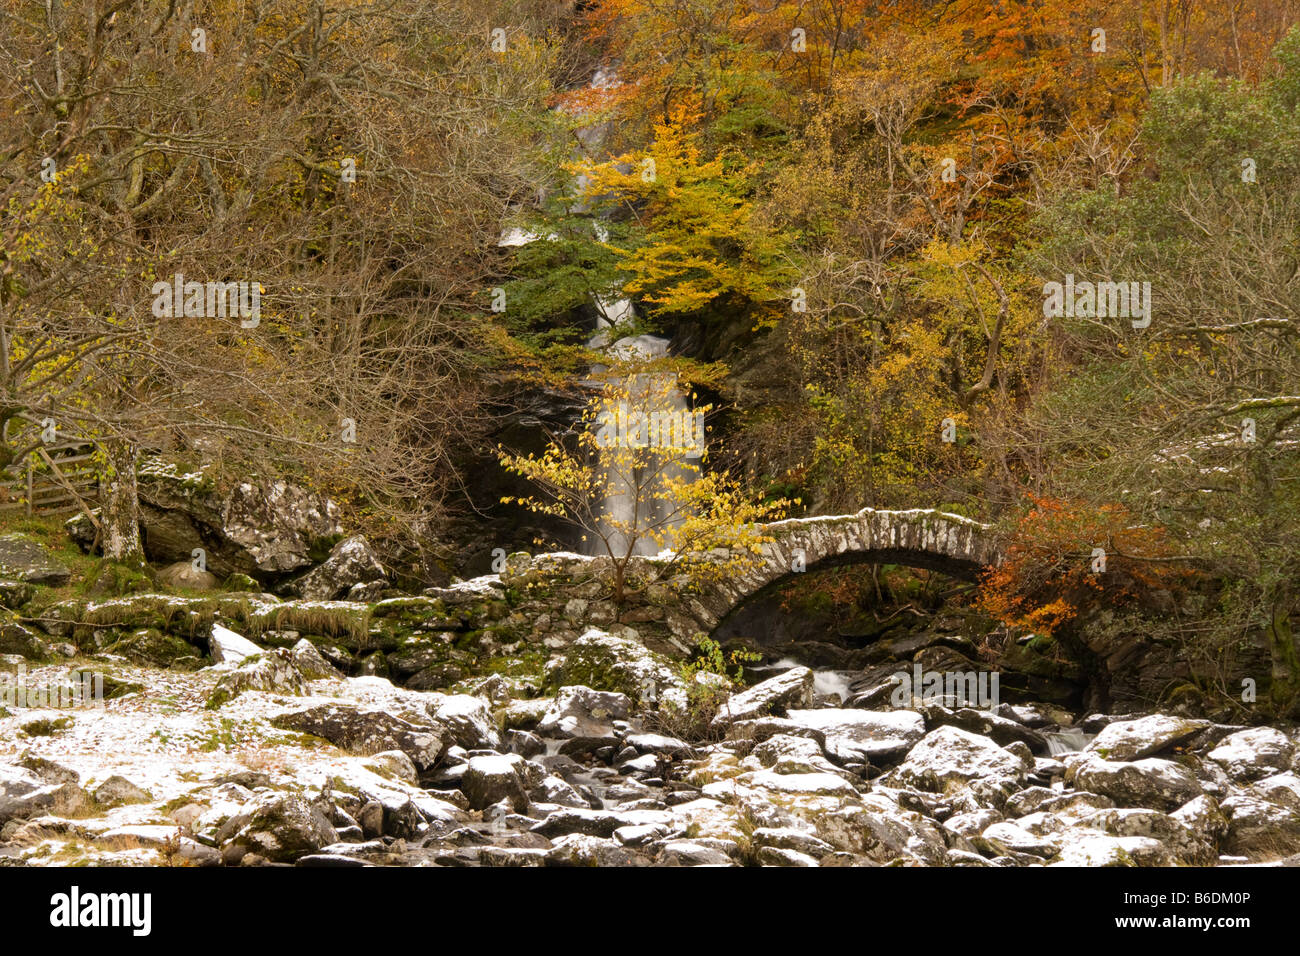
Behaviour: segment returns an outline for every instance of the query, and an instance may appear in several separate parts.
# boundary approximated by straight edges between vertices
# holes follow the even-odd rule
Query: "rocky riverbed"
[[[6,687],[58,687],[88,668],[109,673],[103,707],[4,706],[0,711],[0,863],[13,864],[644,866],[744,865],[1105,866],[1230,865],[1285,862],[1300,852],[1300,781],[1295,727],[1243,727],[1167,714],[1083,715],[1032,702],[977,710],[922,702],[898,708],[878,694],[819,695],[814,671],[794,665],[729,696],[717,675],[683,673],[643,646],[630,628],[590,629],[527,677],[492,674],[472,679],[452,693],[401,688],[382,676],[344,677],[306,639],[289,648],[263,647],[220,625],[208,635],[197,671],[139,665],[114,654],[82,655],[44,666],[6,655]],[[701,687],[719,707],[700,713]]]

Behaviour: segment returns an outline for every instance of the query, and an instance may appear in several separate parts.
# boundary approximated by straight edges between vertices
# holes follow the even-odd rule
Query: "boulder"
[[[1021,817],[1037,811],[1045,804],[1058,797],[1058,792],[1049,788],[1038,786],[1032,786],[1018,792],[1007,798],[1005,809],[1006,814],[1011,817]]]
[[[613,740],[615,736],[613,720],[627,720],[631,709],[631,701],[627,696],[619,693],[597,691],[584,685],[562,687],[535,728],[536,733],[543,737],[571,739]]]
[[[1202,789],[1193,772],[1181,764],[1158,758],[1147,758],[1126,762],[1104,760],[1095,753],[1087,752],[1067,761],[1066,783],[1111,798],[1120,806],[1173,810],[1202,794]]]
[[[197,569],[191,561],[178,561],[169,565],[158,572],[158,583],[170,589],[184,589],[204,591],[214,590],[218,587],[219,579],[209,571]]]
[[[658,754],[672,756],[688,756],[693,752],[691,745],[677,738],[651,733],[629,734],[625,739],[625,745],[631,747],[644,754]]]
[[[670,702],[679,707],[686,706],[685,686],[674,669],[666,659],[648,649],[628,631],[616,636],[595,627],[586,631],[564,651],[563,657],[558,659],[550,675],[557,683],[588,686],[595,689],[623,693],[645,705]]]
[[[1002,821],[994,823],[984,829],[978,840],[971,841],[976,846],[991,850],[1000,856],[1012,854],[1026,854],[1047,858],[1057,854],[1059,840],[1049,833],[1044,832],[1045,828],[1032,826],[1035,821],[1028,817],[1019,821]]]
[[[58,784],[71,783],[75,784],[80,782],[80,775],[75,771],[56,762],[28,751],[23,754],[19,761],[20,765],[33,773],[46,783]]]
[[[503,743],[507,752],[514,753],[527,758],[546,753],[546,744],[532,732],[515,730],[506,730],[503,736]]]
[[[218,623],[213,623],[209,637],[209,653],[215,665],[222,665],[233,668],[247,658],[262,654],[262,648],[235,632]]]
[[[389,582],[385,579],[376,579],[355,584],[348,589],[344,599],[352,602],[365,603],[375,603],[381,600],[389,589]]]
[[[259,798],[250,806],[229,820],[217,834],[227,862],[237,861],[247,854],[254,853],[272,862],[292,862],[302,856],[316,852],[329,845],[338,842],[337,832],[322,810],[301,796],[277,793],[269,793]]]
[[[815,828],[817,836],[836,847],[854,854],[874,864],[943,865],[947,859],[947,848],[943,831],[938,824],[916,812],[903,809],[882,794],[873,793],[863,797],[860,802],[845,801],[829,809],[811,814],[807,822]]]
[[[368,768],[381,775],[409,784],[414,785],[418,783],[418,772],[414,764],[406,754],[398,749],[375,754],[367,763]]]
[[[114,775],[105,780],[93,792],[94,800],[100,805],[114,806],[122,804],[147,802],[153,798],[149,793],[122,776]]]
[[[1187,865],[1200,866],[1212,865],[1217,858],[1216,841],[1210,840],[1176,816],[1145,808],[1122,809],[1118,808],[1098,811],[1081,822],[1081,826],[1102,831],[1115,836],[1134,836],[1154,839],[1165,845],[1177,862]]]
[[[662,865],[671,866],[731,866],[732,862],[725,852],[697,841],[684,839],[666,841],[659,846],[658,860]]]
[[[308,600],[331,600],[348,596],[352,588],[358,585],[385,581],[386,573],[376,553],[363,535],[354,535],[343,540],[334,546],[323,562],[285,586],[285,592]]]
[[[1286,772],[1262,779],[1251,785],[1246,793],[1300,813],[1300,779],[1294,773]]]
[[[1166,847],[1156,839],[1137,836],[1113,836],[1097,834],[1084,836],[1067,844],[1050,865],[1077,867],[1117,867],[1168,866],[1172,864],[1171,855]]]
[[[0,535],[0,576],[13,580],[34,584],[57,587],[67,583],[71,576],[71,569],[57,558],[41,543],[17,533]]]
[[[472,604],[503,597],[505,586],[497,574],[480,576],[466,581],[457,581],[446,587],[429,587],[421,592],[424,596],[438,600],[447,607],[455,607],[467,604]]]
[[[394,749],[402,750],[421,772],[432,768],[443,751],[447,732],[440,727],[430,724],[417,724],[380,710],[369,710],[342,704],[325,704],[301,711],[285,713],[274,717],[271,722],[275,727],[319,736],[342,749],[351,753],[367,756]]]
[[[953,814],[942,822],[945,830],[964,837],[978,836],[989,826],[1002,820],[1002,814],[996,810],[988,809],[980,809]]]
[[[373,839],[382,836],[384,829],[383,825],[384,819],[384,807],[380,802],[371,800],[366,802],[357,813],[357,821],[367,839]]]
[[[750,757],[762,766],[781,774],[798,774],[827,773],[840,775],[840,769],[828,760],[817,742],[809,738],[784,735],[775,735],[757,745]]]
[[[1278,730],[1268,727],[1257,727],[1231,734],[1208,754],[1208,759],[1219,765],[1234,781],[1247,782],[1260,779],[1290,768],[1295,754],[1295,747],[1287,737]]]
[[[29,660],[38,661],[50,659],[53,655],[51,648],[35,633],[15,621],[5,621],[0,624],[0,654],[13,654]]]
[[[470,758],[459,787],[469,801],[471,809],[483,810],[505,800],[519,813],[526,811],[529,803],[525,782],[524,759],[516,755],[484,755]]]
[[[293,647],[290,652],[294,665],[306,680],[331,679],[342,679],[343,675],[331,664],[330,664],[313,643],[302,637]]]
[[[1222,801],[1220,809],[1228,821],[1228,831],[1221,848],[1226,853],[1260,861],[1272,860],[1300,852],[1300,814],[1293,809],[1252,796],[1234,795]]]
[[[1021,780],[1032,767],[1032,760],[1000,747],[992,740],[952,726],[942,726],[930,732],[908,752],[906,759],[893,773],[894,779],[922,790],[951,792],[978,778],[1010,778]]]
[[[469,750],[484,749],[500,749],[501,739],[485,702],[476,697],[465,695],[452,695],[428,704],[428,711],[434,721],[445,726],[455,743]]]
[[[533,731],[554,706],[554,698],[538,698],[534,699],[517,699],[508,701],[496,711],[502,727],[506,729],[520,729]]]
[[[1114,721],[1102,728],[1085,750],[1111,761],[1130,761],[1153,755],[1190,739],[1209,725],[1208,721],[1155,714],[1135,720]]]
[[[964,708],[952,711],[940,706],[931,705],[921,708],[926,724],[930,729],[947,723],[981,736],[988,737],[1003,747],[1018,741],[1029,747],[1033,753],[1046,754],[1049,750],[1049,745],[1045,737],[1016,720],[983,710]]]
[[[530,794],[536,802],[576,808],[590,809],[590,803],[570,784],[557,775],[549,774],[544,777],[530,790]]]
[[[738,721],[728,728],[726,735],[727,741],[759,743],[774,735],[781,734],[796,736],[804,736],[817,741],[819,745],[825,745],[825,733],[812,727],[803,726],[785,717],[761,717],[750,720]]]
[[[1206,794],[1189,801],[1170,815],[1186,827],[1200,840],[1215,847],[1228,831],[1228,822],[1219,809],[1218,805],[1213,798]]]
[[[813,704],[814,682],[813,672],[808,667],[795,667],[777,676],[764,681],[730,697],[719,709],[711,724],[711,729],[721,731],[737,721],[753,719],[771,714],[781,716],[788,707],[809,707]]]
[[[296,665],[294,655],[289,651],[278,648],[242,660],[237,667],[221,676],[207,702],[208,709],[216,709],[247,691],[257,691],[304,697],[307,692],[307,680]]]
[[[858,761],[878,763],[906,752],[925,736],[925,723],[918,713],[906,710],[877,712],[854,709],[788,709],[786,717],[797,726],[819,731],[823,734],[827,753],[840,762]]]
[[[799,853],[817,859],[835,851],[830,844],[816,836],[810,828],[806,830],[788,826],[786,827],[761,827],[754,829],[749,838],[755,846],[770,847]]]
[[[800,801],[801,797],[827,796],[842,799],[851,799],[857,796],[856,787],[840,772],[784,773],[765,769],[743,775],[735,779],[752,788],[768,791],[763,797],[769,801],[806,809],[810,812],[816,812],[823,805],[818,801]],[[725,796],[732,780],[707,785],[702,789],[705,795],[718,797]]]
[[[20,819],[48,813],[64,815],[84,811],[92,805],[88,794],[73,782],[48,782],[34,772],[13,767],[0,766],[0,826],[12,819]]]
[[[545,852],[545,865],[550,866],[593,866],[614,867],[643,866],[649,863],[641,854],[629,849],[617,841],[579,834],[569,834],[557,838],[550,849]]]

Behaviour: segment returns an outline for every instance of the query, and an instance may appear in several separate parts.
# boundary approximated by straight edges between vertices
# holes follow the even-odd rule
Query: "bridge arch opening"
[[[756,668],[760,671],[780,664],[799,663],[815,668],[862,669],[880,661],[892,643],[928,625],[953,633],[971,630],[969,602],[978,586],[974,569],[953,569],[939,561],[914,559],[910,554],[879,551],[836,556],[822,560],[802,571],[783,574],[737,603],[714,628],[711,637],[725,647],[750,650],[764,655]],[[973,648],[973,642],[968,638],[935,641],[946,645]]]
[[[967,519],[931,512],[865,512],[839,520],[778,523],[762,564],[731,584],[711,608],[716,622],[707,632],[727,650],[745,648],[762,656],[746,668],[750,680],[758,680],[799,664],[814,669],[817,691],[832,705],[875,708],[874,698],[891,676],[919,665],[926,673],[1000,672],[1005,701],[1045,700],[1069,706],[1080,701],[1087,682],[1066,661],[1056,673],[1004,673],[1007,661],[1022,656],[1015,640],[979,609],[976,602],[981,574],[999,558],[990,530]]]

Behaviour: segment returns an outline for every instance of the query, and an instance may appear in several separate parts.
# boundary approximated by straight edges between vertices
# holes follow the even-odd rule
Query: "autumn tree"
[[[756,502],[735,479],[704,467],[708,451],[704,422],[707,406],[689,409],[681,398],[675,375],[662,371],[633,370],[625,366],[606,373],[606,381],[591,398],[573,436],[555,436],[541,454],[515,454],[503,449],[500,457],[504,468],[529,480],[537,493],[503,501],[559,518],[578,529],[587,547],[609,559],[612,569],[612,600],[622,605],[633,586],[630,576],[637,556],[669,552],[665,559],[652,565],[649,579],[636,582],[636,591],[681,570],[701,581],[714,580],[747,564],[766,539],[759,523],[781,517],[785,501]],[[726,549],[730,556],[720,561],[713,549]]]
[[[1050,279],[1150,283],[1150,320],[1132,321],[1105,309],[1074,308],[1051,319],[1070,364],[1041,395],[1030,415],[1028,439],[1044,451],[1043,483],[1125,507],[1138,523],[1166,528],[1185,556],[1203,559],[1225,577],[1250,582],[1252,616],[1271,630],[1278,648],[1291,648],[1297,566],[1294,542],[1300,530],[1300,399],[1296,386],[1300,379],[1300,284],[1295,237],[1300,234],[1300,133],[1293,99],[1300,67],[1300,27],[1277,47],[1278,76],[1260,87],[1203,75],[1174,84],[1154,97],[1139,146],[1150,174],[1125,185],[1062,196],[1038,220],[1044,237],[1033,258],[1041,275]]]
[[[33,439],[24,422],[49,412],[99,441],[109,459],[106,475],[107,554],[135,559],[133,462],[144,451],[202,448],[202,455],[293,474],[330,492],[379,533],[426,526],[458,483],[454,457],[484,433],[491,367],[501,362],[506,337],[480,294],[501,275],[495,239],[506,210],[534,192],[549,136],[545,109],[556,49],[529,37],[545,33],[546,16],[519,9],[509,18],[459,2],[381,4],[286,0],[256,8],[106,2],[76,6],[5,0],[0,67],[2,206],[0,308],[8,463],[18,460]],[[259,318],[155,313],[153,286],[179,274],[192,281],[256,282],[262,294]],[[489,29],[499,21],[512,26],[504,53],[491,49]]]

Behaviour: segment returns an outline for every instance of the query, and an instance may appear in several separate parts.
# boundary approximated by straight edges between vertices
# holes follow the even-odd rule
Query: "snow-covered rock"
[[[777,676],[764,681],[730,697],[720,708],[712,723],[713,730],[721,730],[738,721],[752,719],[774,713],[778,713],[790,707],[806,707],[812,704],[814,681],[813,671],[806,667],[795,667]]]
[[[301,796],[278,793],[268,793],[256,799],[250,806],[227,822],[218,835],[226,862],[238,862],[246,853],[254,852],[268,860],[291,862],[300,856],[320,850],[324,846],[337,842],[337,832],[320,810]]]
[[[1171,811],[1202,794],[1202,788],[1193,771],[1178,763],[1158,758],[1147,758],[1126,762],[1105,760],[1094,753],[1086,752],[1067,762],[1066,782],[1076,787],[1107,796],[1126,807],[1147,807]]]
[[[483,810],[504,800],[509,802],[517,812],[526,811],[529,802],[525,785],[525,761],[517,755],[485,755],[470,758],[460,786],[472,809]]]
[[[285,586],[286,592],[307,600],[331,600],[347,596],[354,586],[384,580],[387,575],[378,556],[364,535],[353,535],[337,543],[321,563]]]
[[[455,743],[468,749],[500,749],[501,739],[485,702],[481,698],[463,694],[459,695],[440,696],[430,703],[428,710],[434,721],[447,727]]]
[[[786,735],[774,735],[756,746],[749,759],[778,773],[785,774],[822,773],[841,774],[841,770],[827,759],[821,746],[811,738]]]
[[[49,783],[34,773],[20,768],[0,766],[0,825],[13,818],[25,818],[41,813],[70,813],[82,810],[90,805],[90,796],[74,783]]]
[[[1112,836],[1099,834],[1085,836],[1064,846],[1059,855],[1048,865],[1078,867],[1117,867],[1166,866],[1172,863],[1171,857],[1166,847],[1158,841],[1147,837],[1131,836]]]
[[[215,665],[236,666],[246,658],[263,653],[263,649],[248,639],[219,623],[213,623],[209,640],[209,652]]]
[[[294,655],[289,651],[277,648],[261,654],[244,658],[233,669],[225,670],[209,698],[207,706],[213,709],[224,705],[246,691],[258,691],[302,697],[307,691],[307,681],[296,665]]]
[[[597,628],[589,628],[565,650],[549,669],[550,676],[559,683],[588,686],[596,689],[625,693],[644,706],[665,705],[684,708],[687,702],[685,686],[676,671],[666,659],[648,649],[629,631],[616,635]]]
[[[328,679],[341,680],[343,676],[320,652],[307,638],[301,638],[293,647],[290,652],[295,665],[304,678],[308,680]]]
[[[1257,727],[1235,733],[1226,738],[1206,756],[1222,767],[1233,780],[1243,782],[1256,780],[1290,768],[1295,754],[1295,747],[1287,737],[1278,730],[1268,727]]]
[[[1250,795],[1233,795],[1223,800],[1219,808],[1228,821],[1228,832],[1221,845],[1224,852],[1260,861],[1277,859],[1300,852],[1300,814],[1294,809]]]
[[[1207,721],[1155,714],[1138,719],[1113,722],[1104,727],[1089,744],[1086,750],[1106,760],[1117,761],[1130,761],[1149,756],[1188,740],[1209,725]]]
[[[826,751],[837,760],[876,762],[904,753],[925,736],[925,723],[920,714],[908,710],[886,711],[873,711],[828,708],[824,709],[787,709],[786,718],[798,726],[818,730],[824,735]]]
[[[404,751],[420,771],[432,768],[445,747],[446,730],[431,724],[420,725],[381,710],[370,710],[347,704],[325,704],[294,712],[284,713],[272,719],[272,725],[281,729],[297,731],[318,736],[351,753],[367,756],[394,749]]]
[[[951,792],[971,781],[981,778],[1011,778],[1020,781],[1032,767],[1032,759],[1000,747],[991,740],[953,726],[942,726],[930,732],[908,752],[906,759],[890,775],[901,782],[925,790]]]
[[[537,725],[536,731],[540,736],[565,739],[613,740],[614,736],[613,720],[627,720],[631,710],[631,701],[625,694],[599,691],[583,685],[562,687]]]

